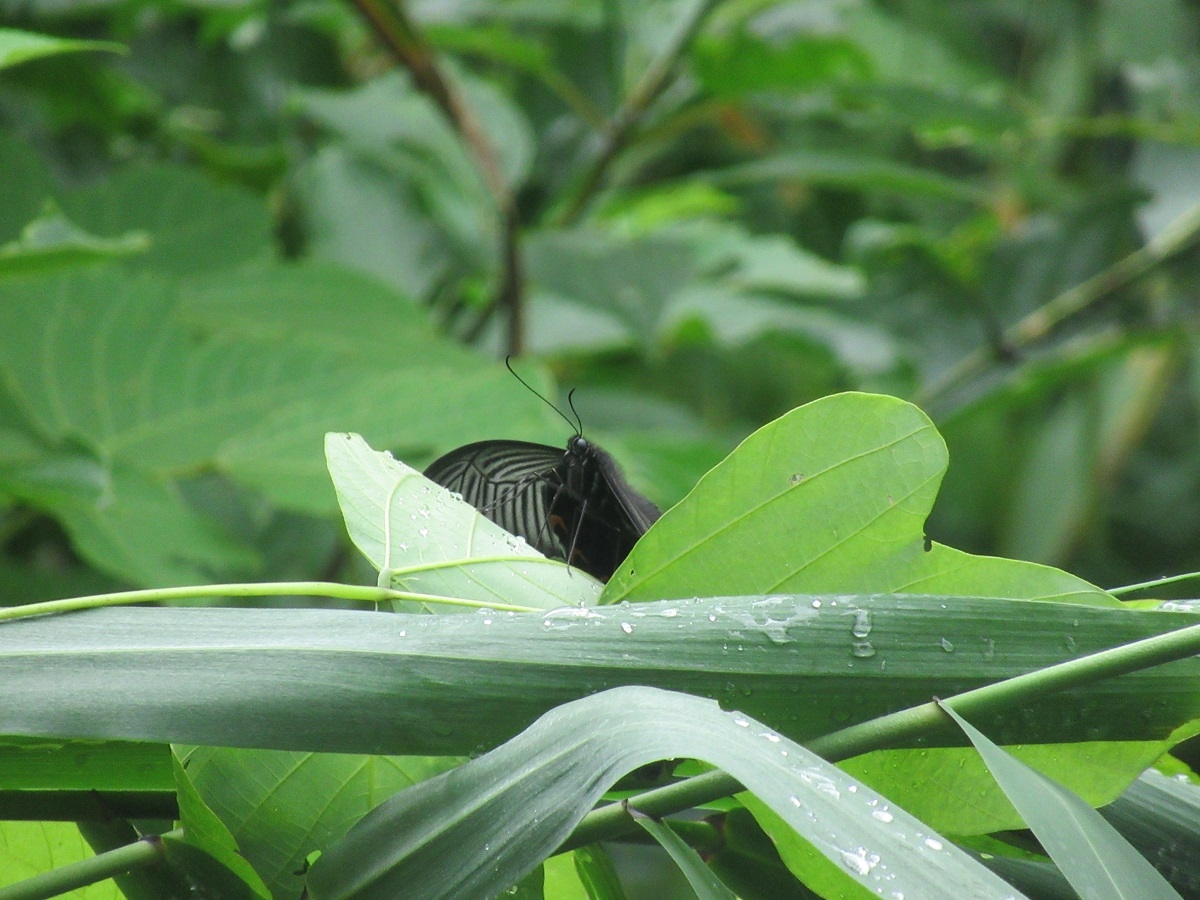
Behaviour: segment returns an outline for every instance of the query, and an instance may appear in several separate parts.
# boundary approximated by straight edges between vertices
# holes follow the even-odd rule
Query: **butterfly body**
[[[521,536],[547,557],[562,559],[606,582],[661,512],[628,484],[612,456],[577,433],[568,441],[566,449],[522,441],[494,440],[465,445],[446,454],[427,467],[425,476],[460,495],[483,514],[509,532]]]

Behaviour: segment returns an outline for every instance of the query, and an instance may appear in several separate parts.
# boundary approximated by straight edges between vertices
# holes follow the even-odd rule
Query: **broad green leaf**
[[[276,263],[219,273],[213,277],[181,284],[178,317],[186,325],[203,330],[203,334],[232,341],[274,342],[345,354],[343,365],[352,365],[356,355],[362,369],[383,371],[432,364],[480,365],[480,358],[439,334],[426,310],[404,295],[370,277],[327,263],[307,263],[288,265]]]
[[[241,892],[246,896],[254,896],[270,900],[271,895],[267,888],[248,862],[240,855],[236,841],[220,820],[204,803],[177,756],[172,758],[180,810],[180,820],[184,829],[184,842],[207,855],[229,871],[227,876],[232,882],[240,881]]]
[[[641,683],[719,699],[801,741],[892,711],[1198,622],[1196,613],[1145,611],[1013,600],[907,596],[802,596],[718,598],[587,608],[571,607],[533,614],[493,613],[442,616],[310,609],[153,608],[103,609],[0,623],[0,669],[8,692],[0,714],[0,733],[61,738],[118,739],[306,750],[460,755],[496,745],[560,702],[613,686]],[[1089,687],[1062,691],[984,721],[1005,743],[1060,743],[1053,777],[1073,781],[1092,748],[1073,741],[1169,741],[1177,728],[1200,716],[1200,659],[1190,659]],[[958,746],[949,728],[927,741]]]
[[[297,188],[304,203],[309,237],[309,250],[314,258],[327,260],[368,273],[416,298],[428,297],[441,280],[449,276],[456,263],[455,248],[422,212],[420,197],[415,189],[374,163],[355,157],[345,146],[337,145],[323,148],[296,173]],[[420,350],[419,345],[406,342],[405,349]]]
[[[419,472],[383,453],[371,449],[358,435],[328,434],[325,447],[330,470],[350,538],[380,573],[380,584],[402,590],[502,604],[550,608],[593,604],[600,593],[600,584],[582,572],[546,558],[526,542],[504,531],[468,504],[423,477]]]
[[[399,894],[490,896],[520,878],[554,850],[609,786],[629,770],[661,758],[701,758],[730,773],[864,886],[925,897],[1013,897],[1012,889],[897,807],[890,827],[871,816],[883,799],[832,766],[741,713],[722,711],[713,703],[681,694],[631,687],[599,694],[555,708],[507,744],[446,774],[398,794],[360,821],[341,842],[329,848],[311,870],[306,884],[313,900],[393,898]]]
[[[690,846],[664,822],[635,814],[635,821],[659,843],[684,874],[699,900],[736,900],[734,893],[728,889],[704,862],[696,851]]]
[[[131,258],[126,264],[178,275],[205,275],[271,256],[273,248],[270,219],[265,201],[243,189],[227,184],[216,183],[193,169],[159,163],[148,167],[130,166],[92,186],[59,197],[65,215],[88,232],[113,240],[129,232],[140,231],[150,235],[151,247],[147,253]]]
[[[530,280],[543,290],[586,307],[608,313],[642,341],[651,341],[657,332],[662,314],[669,300],[699,273],[701,260],[693,242],[682,236],[668,233],[631,239],[614,238],[601,232],[580,231],[545,231],[531,236],[526,245],[526,260]]]
[[[989,769],[1042,845],[1074,888],[1085,898],[1176,898],[1180,896],[1146,860],[1125,841],[1101,815],[1064,787],[1010,756],[948,706],[942,705],[943,710],[963,729],[986,762]]]
[[[299,896],[306,856],[341,837],[353,823],[386,798],[458,764],[456,757],[394,757],[299,753],[197,747],[186,750],[187,775],[206,804],[231,833],[240,851],[277,896]]]
[[[99,570],[139,585],[201,584],[219,573],[248,572],[257,567],[257,555],[190,507],[173,484],[133,471],[114,469],[104,494],[98,499],[66,497],[45,501],[40,505],[62,523],[76,549]]]
[[[142,471],[180,471],[212,459],[222,440],[258,424],[269,411],[325,387],[327,391],[347,380],[333,355],[306,347],[243,341],[199,341],[174,317],[179,290],[172,282],[149,275],[131,275],[108,269],[78,275],[15,279],[5,282],[6,301],[0,309],[0,363],[6,375],[6,388],[34,428],[49,442],[76,442],[90,448],[102,462],[125,461]]]
[[[941,593],[1117,604],[1108,594],[1065,572],[1020,561],[974,556],[934,543],[926,550],[923,528],[947,464],[946,447],[930,420],[916,407],[892,397],[844,393],[815,401],[758,430],[701,480],[691,494],[664,515],[640,541],[603,590],[604,603],[722,593],[754,594],[778,591]]]
[[[8,28],[0,28],[0,68],[10,67],[27,61],[57,54],[87,51],[100,51],[120,53],[127,52],[126,48],[118,43],[107,41],[75,40]]]
[[[25,879],[71,863],[90,858],[94,854],[74,824],[65,822],[20,822],[2,821],[0,825],[0,887],[12,885]],[[86,887],[72,893],[72,900],[122,900],[122,894],[112,882],[108,881]]]

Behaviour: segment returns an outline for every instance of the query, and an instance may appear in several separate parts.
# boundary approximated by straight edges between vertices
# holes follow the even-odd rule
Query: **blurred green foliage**
[[[375,579],[347,548],[321,451],[325,431],[353,431],[417,466],[466,441],[505,437],[563,444],[567,426],[497,364],[507,351],[538,387],[572,389],[585,428],[623,461],[635,485],[670,506],[748,433],[797,405],[843,389],[894,393],[926,408],[950,446],[950,467],[926,531],[958,549],[1054,564],[1105,587],[1200,568],[1200,372],[1196,362],[1200,196],[1200,10],[1184,0],[984,0],[952,4],[921,0],[419,0],[370,23],[383,2],[319,0],[0,0],[0,603],[10,604],[105,589],[243,579]]]
[[[1200,202],[1200,79],[1196,11],[1183,1],[936,4],[927,2],[412,3],[404,23],[456,100],[461,119],[393,56],[352,3],[55,3],[5,3],[0,78],[0,224],[3,534],[11,603],[73,589],[86,570],[129,584],[347,573],[319,454],[323,430],[356,430],[418,464],[467,439],[507,436],[561,443],[563,426],[489,362],[515,348],[573,388],[587,432],[605,439],[652,498],[667,506],[749,431],[798,404],[840,389],[880,390],[918,401],[950,442],[951,467],[928,530],[951,546],[1057,564],[1105,585],[1200,567],[1194,308],[1196,203]]]

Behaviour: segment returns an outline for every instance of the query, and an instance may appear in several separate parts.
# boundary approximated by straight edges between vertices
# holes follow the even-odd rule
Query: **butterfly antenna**
[[[577,428],[577,433],[581,433],[581,425],[578,427],[554,404],[536,390],[515,371],[511,364],[511,355],[505,356],[505,365],[508,370],[524,387],[549,406],[573,428]],[[573,414],[575,407],[571,406]],[[576,412],[576,417],[578,420],[578,415]]]
[[[568,394],[568,404],[570,409],[576,420],[577,434],[582,435],[582,421],[573,403],[573,396],[576,389],[573,388]]]

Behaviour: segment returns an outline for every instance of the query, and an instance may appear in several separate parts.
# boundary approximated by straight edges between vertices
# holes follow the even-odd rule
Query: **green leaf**
[[[866,79],[872,75],[871,61],[856,44],[842,37],[810,34],[793,35],[784,40],[766,40],[742,27],[729,35],[707,36],[697,42],[692,52],[693,63],[704,86],[718,96],[728,99],[759,91],[803,91],[834,81]]]
[[[161,163],[150,166],[129,166],[93,186],[60,196],[63,213],[88,232],[113,240],[131,231],[149,234],[152,245],[147,253],[131,258],[126,264],[176,275],[205,275],[271,256],[273,248],[270,216],[263,200],[241,188],[215,182],[195,170]]]
[[[698,853],[664,822],[634,813],[636,823],[649,833],[664,849],[684,874],[699,900],[736,900],[734,893],[727,888],[701,858]]]
[[[14,735],[133,740],[352,752],[463,754],[494,746],[558,703],[613,686],[642,683],[720,699],[802,741],[893,711],[1195,623],[1196,613],[1131,610],[1042,602],[954,597],[806,595],[763,598],[716,598],[589,608],[572,607],[532,614],[425,615],[306,609],[107,609],[3,622],[0,661],[7,691],[0,730]],[[1190,659],[1095,686],[1062,691],[986,720],[1006,743],[1058,743],[1055,778],[1077,779],[1090,750],[1071,741],[1169,741],[1177,728],[1200,716],[1200,659]],[[957,746],[952,731],[928,739]]]
[[[184,842],[209,856],[228,871],[227,877],[242,884],[238,886],[244,895],[270,899],[271,893],[248,862],[239,853],[238,845],[230,832],[204,803],[177,756],[172,756],[172,760],[180,810],[180,819],[184,829]]]
[[[126,47],[118,43],[107,41],[76,40],[56,37],[8,28],[0,28],[0,68],[10,67],[31,60],[58,54],[87,51],[100,51],[122,53],[128,52]]]
[[[1176,898],[1180,896],[1145,859],[1139,854],[1093,809],[1065,788],[1006,753],[947,705],[941,707],[966,733],[987,764],[989,769],[1039,841],[1074,888],[1085,898]]]
[[[48,204],[39,217],[26,226],[18,240],[0,246],[0,274],[20,273],[59,268],[126,257],[145,252],[150,246],[150,238],[144,232],[130,232],[113,239],[99,238],[79,228],[62,214],[53,204]]]
[[[384,453],[373,451],[358,435],[328,434],[325,447],[330,471],[350,537],[380,574],[380,584],[402,590],[495,603],[546,608],[592,605],[599,595],[600,585],[589,576],[560,562],[546,559],[533,547],[488,520],[474,508],[423,477],[420,473]]]
[[[546,861],[545,865],[549,871],[557,861],[565,857],[573,859],[574,868],[585,891],[579,900],[627,900],[625,893],[615,866],[611,857],[600,844],[593,844],[576,850],[569,854],[562,854],[552,857]]]
[[[393,898],[401,894],[483,896],[497,893],[542,862],[619,776],[641,765],[664,758],[700,758],[730,773],[864,886],[924,897],[1013,896],[1009,887],[898,808],[889,828],[871,816],[882,799],[832,766],[741,713],[722,712],[715,704],[682,694],[632,687],[602,693],[558,707],[501,747],[446,774],[401,793],[376,809],[322,855],[308,876],[309,895],[315,900]]]
[[[928,169],[921,169],[885,158],[830,154],[813,151],[790,151],[760,160],[731,166],[702,176],[720,186],[728,187],[778,181],[785,179],[847,189],[909,197],[981,203],[987,199],[987,191],[964,180],[952,178]]]
[[[75,825],[67,822],[18,822],[0,821],[0,887],[13,885],[25,879],[65,865],[90,858],[94,854]],[[110,880],[71,892],[72,900],[122,900],[123,895]]]
[[[196,791],[236,841],[240,852],[277,896],[299,896],[306,856],[341,837],[353,822],[392,794],[459,764],[456,758],[385,757],[194,747],[182,752],[187,764],[186,773]]]
[[[948,461],[945,446],[930,420],[916,407],[890,396],[844,394],[824,398],[799,408],[754,433],[649,530],[605,587],[603,603],[710,594],[762,594],[776,591],[942,593],[1118,604],[1104,592],[1065,572],[1020,561],[974,556],[936,544],[926,551],[923,528]]]

